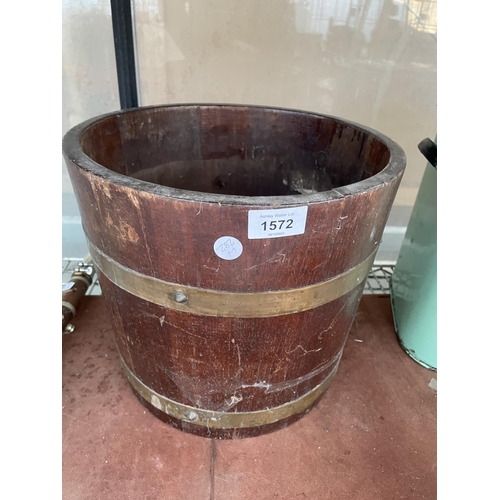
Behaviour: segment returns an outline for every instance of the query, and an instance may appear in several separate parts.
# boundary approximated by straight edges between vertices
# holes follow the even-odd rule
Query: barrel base
[[[341,355],[341,351],[334,359],[334,367],[327,376],[316,387],[297,398],[280,405],[271,407],[266,406],[245,412],[231,411],[215,411],[182,404],[155,391],[142,382],[122,359],[122,367],[129,382],[135,394],[148,409],[152,413],[163,421],[183,431],[206,437],[226,439],[256,436],[277,430],[285,427],[303,416],[324,393],[328,388],[338,369]]]
[[[183,421],[169,415],[155,407],[140,395],[135,388],[131,385],[133,392],[146,409],[161,421],[181,431],[206,438],[217,439],[238,439],[254,437],[274,432],[285,428],[296,422],[309,413],[322,398],[324,394],[318,397],[309,407],[302,411],[291,416],[270,424],[256,427],[228,428],[212,428],[198,425]]]

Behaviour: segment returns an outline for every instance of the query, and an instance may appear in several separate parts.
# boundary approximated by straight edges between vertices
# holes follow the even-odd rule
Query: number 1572
[[[264,231],[266,231],[269,226],[269,230],[279,230],[283,228],[287,229],[291,229],[292,227],[293,222],[292,218],[287,220],[281,220],[268,222],[266,221],[260,224],[263,226]]]

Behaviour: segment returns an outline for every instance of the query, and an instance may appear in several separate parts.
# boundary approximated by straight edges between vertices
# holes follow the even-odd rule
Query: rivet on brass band
[[[376,250],[365,260],[350,270],[329,280],[300,288],[256,293],[243,293],[211,290],[171,283],[139,273],[113,260],[88,241],[89,251],[95,264],[106,277],[117,286],[138,297],[164,307],[199,315],[242,318],[273,317],[309,310],[330,302],[351,291],[365,279],[371,268],[375,256]]]
[[[327,389],[337,370],[339,363],[335,363],[335,367],[325,380],[309,392],[297,399],[279,406],[262,410],[247,412],[221,412],[202,409],[182,404],[172,400],[154,391],[137,378],[122,360],[122,364],[126,375],[133,388],[148,402],[156,408],[171,416],[180,420],[205,427],[216,428],[227,428],[232,429],[236,428],[255,427],[271,424],[292,416],[307,409]]]

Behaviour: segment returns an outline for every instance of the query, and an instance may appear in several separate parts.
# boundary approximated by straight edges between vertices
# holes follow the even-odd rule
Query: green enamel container
[[[428,369],[437,370],[437,168],[437,147],[432,141],[426,139],[419,144],[419,149],[431,163],[427,163],[394,271],[391,283],[391,301],[396,332],[400,343],[409,356]]]

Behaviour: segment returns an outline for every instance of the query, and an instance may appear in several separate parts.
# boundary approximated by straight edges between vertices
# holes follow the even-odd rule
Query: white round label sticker
[[[233,260],[237,258],[242,254],[243,248],[241,242],[237,239],[231,236],[225,236],[218,238],[214,244],[214,250],[217,255],[221,258],[225,260]]]

